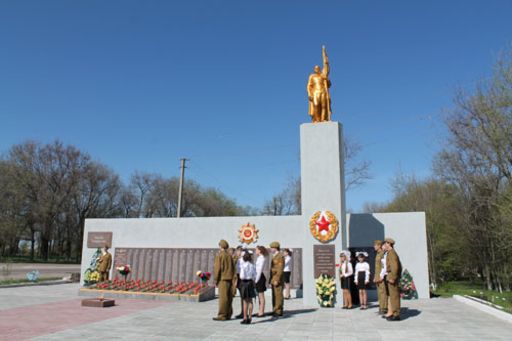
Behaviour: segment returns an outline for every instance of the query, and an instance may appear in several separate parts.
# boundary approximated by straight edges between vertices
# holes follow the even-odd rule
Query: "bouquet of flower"
[[[89,266],[84,273],[83,277],[84,279],[84,284],[87,286],[92,285],[99,281],[99,272],[95,269],[97,269],[97,261],[101,254],[101,250],[98,248],[94,254],[91,259],[91,261]]]
[[[401,298],[409,300],[412,299],[418,299],[418,295],[413,279],[411,275],[406,268],[403,272],[401,279],[399,284],[401,293],[400,294]]]
[[[125,264],[127,265],[121,265],[123,266],[116,267],[116,269],[120,274],[126,278],[127,275],[131,272],[131,268],[129,264]]]
[[[197,270],[196,276],[200,278],[201,279],[203,283],[205,283],[210,279],[211,275],[211,273],[209,272],[204,272],[200,270],[198,272]]]
[[[325,274],[321,274],[315,281],[317,300],[321,307],[334,307],[335,295],[336,289],[336,285],[333,277],[329,276]]]

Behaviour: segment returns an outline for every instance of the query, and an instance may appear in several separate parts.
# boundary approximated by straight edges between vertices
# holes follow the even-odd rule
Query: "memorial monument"
[[[170,218],[87,219],[85,225],[85,236],[82,255],[82,273],[86,272],[97,247],[102,240],[108,240],[114,257],[114,268],[129,263],[132,269],[128,279],[182,282],[198,280],[194,277],[198,270],[211,272],[218,241],[225,238],[231,246],[243,242],[249,249],[261,244],[267,246],[274,240],[280,241],[282,248],[293,249],[294,259],[291,280],[292,287],[301,295],[305,306],[318,306],[315,288],[315,279],[322,275],[334,277],[337,283],[337,303],[342,302],[336,264],[341,251],[347,249],[354,251],[369,251],[372,270],[373,240],[391,236],[396,240],[396,248],[401,256],[403,266],[414,276],[419,298],[429,298],[429,291],[425,215],[421,212],[365,214],[346,214],[345,203],[343,127],[341,123],[332,121],[329,72],[330,67],[325,47],[322,47],[323,69],[316,65],[307,82],[308,110],[312,123],[305,123],[300,126],[300,141],[302,214],[295,216],[277,216]],[[375,292],[369,291],[370,299],[376,296]]]

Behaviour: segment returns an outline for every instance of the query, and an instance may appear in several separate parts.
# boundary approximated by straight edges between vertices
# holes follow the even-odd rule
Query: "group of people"
[[[257,317],[265,317],[265,292],[269,282],[272,289],[272,304],[273,308],[272,315],[277,318],[283,316],[284,299],[290,299],[291,250],[286,249],[281,252],[280,243],[275,241],[269,244],[271,256],[264,245],[255,247],[256,261],[253,263],[253,252],[240,246],[236,248],[229,248],[228,242],[222,239],[219,243],[220,249],[214,260],[214,280],[218,288],[219,304],[217,316],[212,320],[221,321],[230,320],[233,314],[232,303],[237,290],[241,298],[241,313],[235,318],[242,318],[241,324],[252,324],[253,300],[258,296],[259,307]],[[267,267],[270,255],[270,276],[268,283],[264,272]]]
[[[383,241],[379,240],[374,241],[374,248],[376,252],[375,265],[375,272],[373,280],[378,289],[379,313],[389,321],[396,321],[400,320],[400,289],[399,284],[402,270],[400,260],[394,248],[395,242],[392,238],[387,238]],[[367,297],[367,289],[370,283],[370,266],[366,260],[368,256],[367,252],[356,252],[357,261],[355,269],[350,261],[350,251],[343,251],[340,255],[340,279],[343,296],[343,309],[353,309],[351,291],[352,285],[355,285],[359,293],[360,309],[364,310],[368,308]]]

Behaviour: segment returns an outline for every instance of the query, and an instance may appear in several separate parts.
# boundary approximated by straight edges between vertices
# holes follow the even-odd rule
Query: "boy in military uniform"
[[[280,246],[279,242],[275,241],[270,244],[271,252],[273,255],[271,263],[270,283],[272,287],[272,293],[273,315],[274,317],[278,317],[283,316],[283,309],[284,299],[283,295],[284,277],[284,256],[280,252]]]
[[[383,268],[382,265],[382,260],[384,255],[384,251],[382,248],[382,244],[383,244],[381,240],[374,240],[374,248],[376,252],[375,263],[375,270],[374,281],[377,287],[379,307],[379,312],[382,316],[387,313],[387,305],[388,297],[387,297],[385,284],[381,276],[381,272]]]
[[[387,292],[389,296],[388,308],[388,312],[385,316],[388,321],[396,321],[400,320],[400,290],[399,283],[402,269],[400,260],[394,248],[395,242],[392,238],[385,238],[386,263],[386,276],[385,280]]]
[[[97,270],[99,273],[99,281],[101,282],[110,280],[109,279],[109,273],[112,266],[112,256],[108,251],[108,246],[104,246],[101,251],[102,253],[100,257],[98,259]]]
[[[216,255],[214,263],[214,279],[218,289],[219,302],[218,305],[218,315],[212,319],[218,321],[225,321],[231,319],[232,313],[232,301],[233,297],[232,290],[232,285],[235,272],[233,258],[228,254],[227,250],[229,246],[226,240],[222,240],[219,242],[220,252]]]

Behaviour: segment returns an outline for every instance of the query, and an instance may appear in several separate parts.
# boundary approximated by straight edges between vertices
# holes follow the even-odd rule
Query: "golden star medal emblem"
[[[239,238],[240,242],[247,244],[249,244],[253,243],[257,241],[259,236],[258,235],[259,230],[257,230],[254,224],[246,223],[248,224],[243,225],[239,230]]]
[[[311,216],[309,224],[310,229],[312,236],[324,244],[334,239],[338,232],[339,227],[339,223],[336,217],[332,212],[328,211],[317,211]]]

